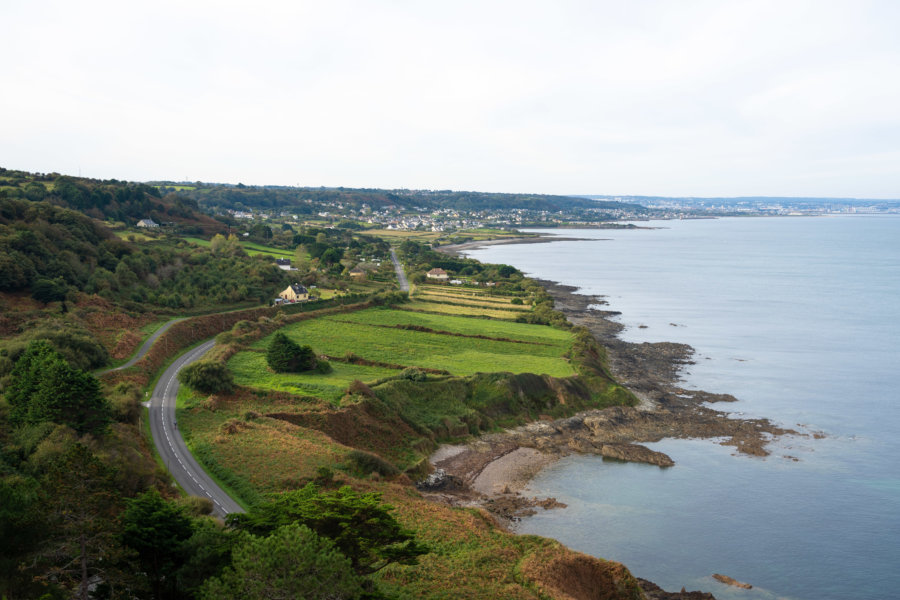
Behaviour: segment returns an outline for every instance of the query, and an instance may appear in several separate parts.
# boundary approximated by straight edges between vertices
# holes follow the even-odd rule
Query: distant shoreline
[[[549,235],[543,233],[539,233],[534,236],[493,239],[477,241],[472,241],[435,247],[435,250],[454,256],[459,256],[463,251],[479,249],[490,246],[512,244],[531,244],[546,243],[560,241],[601,241],[603,240],[592,238],[558,237]]]

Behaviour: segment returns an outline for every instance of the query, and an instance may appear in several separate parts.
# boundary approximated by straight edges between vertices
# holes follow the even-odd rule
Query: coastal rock
[[[753,586],[751,584],[740,582],[728,576],[720,574],[713,574],[712,577],[718,581],[727,585],[743,589],[752,589]]]
[[[637,578],[640,586],[647,600],[716,600],[713,594],[699,591],[686,591],[684,587],[680,592],[667,592],[654,583],[644,579]]]
[[[456,476],[448,474],[444,469],[437,469],[422,480],[415,483],[418,490],[430,492],[459,490],[464,487],[462,480]]]
[[[601,456],[624,461],[646,463],[663,467],[670,467],[675,465],[674,461],[667,455],[661,452],[655,451],[637,444],[604,444],[600,451]]]

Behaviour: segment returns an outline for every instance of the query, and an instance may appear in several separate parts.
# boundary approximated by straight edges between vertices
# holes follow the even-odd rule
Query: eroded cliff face
[[[542,553],[536,553],[526,558],[520,565],[521,574],[536,586],[540,592],[558,600],[644,600],[645,596],[641,589],[639,582],[622,563],[604,560],[570,550],[560,545],[549,549]]]

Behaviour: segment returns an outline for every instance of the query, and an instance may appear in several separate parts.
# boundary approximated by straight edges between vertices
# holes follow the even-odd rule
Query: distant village
[[[623,202],[623,208],[606,208],[551,211],[522,209],[503,209],[466,211],[451,209],[404,208],[392,205],[376,209],[364,204],[359,209],[339,202],[317,203],[317,211],[312,215],[302,215],[283,210],[243,210],[229,209],[225,212],[238,220],[269,219],[299,222],[311,218],[335,222],[353,221],[388,230],[446,232],[487,228],[545,227],[588,225],[654,219],[701,218],[707,216],[752,216],[756,215],[799,216],[834,214],[900,214],[900,204],[891,201],[815,200],[791,199],[717,199],[602,197],[602,199]],[[631,206],[640,203],[645,210],[634,210]]]

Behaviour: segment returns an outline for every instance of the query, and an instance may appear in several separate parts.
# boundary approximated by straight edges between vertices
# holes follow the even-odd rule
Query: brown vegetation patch
[[[559,545],[540,553],[535,553],[523,560],[520,566],[522,574],[537,586],[541,592],[559,600],[643,600],[644,596],[636,579],[625,566],[617,562],[607,561],[572,551]]]
[[[388,410],[376,400],[364,399],[363,401],[338,409],[323,408],[304,412],[279,412],[266,414],[267,417],[283,420],[300,426],[319,430],[341,444],[374,453],[402,465],[406,457],[402,455],[408,440],[423,437],[392,412]],[[431,440],[423,440],[422,452],[430,450],[432,446]]]

